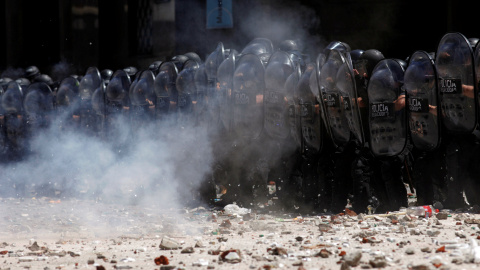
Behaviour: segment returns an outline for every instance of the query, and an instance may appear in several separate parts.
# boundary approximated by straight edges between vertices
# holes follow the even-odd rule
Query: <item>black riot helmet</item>
[[[241,52],[242,56],[244,54],[254,54],[258,56],[258,55],[266,53],[269,54],[273,53],[273,45],[271,41],[269,39],[265,38],[255,38],[244,47],[244,48]]]
[[[42,82],[46,84],[50,87],[53,88],[54,84],[55,84],[51,77],[49,75],[45,74],[40,74],[33,79],[32,83],[38,82]]]
[[[356,49],[354,50],[353,50],[349,52],[351,60],[353,61],[351,62],[354,62],[358,60],[360,60],[361,55],[366,51],[360,49]]]
[[[358,71],[361,75],[366,74],[368,78],[369,77],[377,63],[385,58],[383,54],[379,51],[375,49],[369,49],[364,52],[360,57],[359,65],[357,68]]]
[[[36,76],[40,75],[40,72],[37,66],[28,66],[25,71],[25,75],[28,79],[32,81]]]
[[[189,61],[189,57],[188,57],[184,55],[176,55],[171,58],[170,62],[174,63],[176,66],[178,71],[181,71],[183,68],[184,64],[188,59]]]
[[[0,91],[5,91],[9,82],[13,80],[12,79],[7,77],[3,77],[5,78],[0,78]]]
[[[163,62],[159,60],[158,61],[154,61],[154,62],[150,64],[148,69],[151,71],[156,75],[158,74],[158,70],[160,66]]]
[[[185,53],[184,56],[186,56],[189,60],[193,60],[197,62],[199,64],[203,63],[202,62],[201,58],[200,57],[197,53],[193,52],[187,52],[189,53]]]
[[[137,68],[133,66],[128,66],[130,67],[125,67],[123,70],[129,75],[132,82],[134,81],[136,76],[138,72],[138,69]]]
[[[299,47],[296,41],[292,40],[285,40],[280,43],[279,48],[282,51],[288,52],[295,51],[300,51]]]
[[[110,69],[103,69],[100,73],[102,79],[105,83],[107,86],[113,74],[113,71]]]
[[[29,80],[26,78],[19,78],[15,80],[20,86],[24,91],[31,83],[30,80]]]

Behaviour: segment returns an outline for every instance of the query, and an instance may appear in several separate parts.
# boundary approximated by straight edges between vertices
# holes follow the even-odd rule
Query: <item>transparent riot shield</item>
[[[263,126],[263,108],[265,84],[264,77],[264,67],[259,57],[253,54],[247,54],[242,56],[241,56],[236,66],[233,81],[233,124],[235,132],[239,137],[248,140],[258,138],[262,132]]]
[[[105,92],[106,90],[105,83],[101,82],[99,87],[96,89],[92,95],[92,107],[94,114],[94,120],[92,128],[97,137],[103,139],[105,138],[106,126],[105,128],[106,112],[106,100],[105,96],[106,96]]]
[[[297,65],[292,73],[288,77],[285,83],[286,96],[285,96],[288,108],[288,117],[287,119],[289,131],[290,129],[289,135],[291,137],[296,149],[300,149],[302,146],[301,123],[300,116],[299,105],[295,97],[297,96],[296,92],[298,83],[301,77],[301,66]]]
[[[402,89],[404,76],[404,69],[398,62],[392,59],[384,59],[377,64],[372,73],[371,79],[368,84],[369,113],[370,141],[371,152],[377,157],[384,156],[395,156],[402,153],[405,148],[407,141],[407,129],[405,101],[405,94]]]
[[[235,53],[232,53],[219,65],[217,75],[218,80],[218,84],[216,97],[218,102],[219,108],[219,114],[221,125],[221,129],[226,131],[228,133],[232,132],[233,120],[233,105],[232,107],[233,77],[234,75],[237,56]]]
[[[446,130],[453,133],[458,133],[467,134],[472,132],[476,126],[477,110],[475,81],[474,76],[473,53],[468,41],[461,33],[448,33],[442,37],[437,49],[435,63],[438,75],[438,87],[440,100],[442,120]]]
[[[51,119],[53,115],[54,106],[53,99],[53,94],[50,88],[47,84],[38,82],[40,83],[34,83],[29,85],[25,94],[24,99],[24,103],[23,105],[25,110],[27,134],[28,137],[32,137],[34,134],[38,134],[41,130],[46,128],[50,125]]]
[[[320,109],[317,101],[317,97],[311,87],[311,82],[312,78],[316,80],[315,75],[315,64],[308,64],[297,85],[296,97],[299,107],[301,132],[303,144],[303,152],[307,152],[315,154],[320,152],[322,150],[323,136],[323,130],[320,115]]]
[[[131,106],[130,109],[131,125],[133,130],[137,130],[140,128],[150,124],[155,117],[156,108],[155,106],[155,102],[158,97],[158,94],[156,97],[154,88],[155,80],[154,74],[149,70],[143,70],[140,74],[136,83],[133,88],[131,86],[130,89],[129,94]]]
[[[206,94],[208,102],[207,108],[209,120],[206,124],[210,132],[217,132],[219,127],[221,126],[220,119],[220,108],[219,99],[217,96],[219,92],[218,78],[217,77],[218,72],[218,68],[225,59],[225,52],[224,48],[223,43],[219,42],[215,50],[208,56],[205,62],[205,71],[207,78],[207,90]]]
[[[265,100],[264,104],[265,108],[264,130],[267,135],[274,139],[287,139],[290,135],[290,131],[288,123],[289,115],[289,108],[286,96],[287,96],[287,90],[285,87],[285,83],[287,79],[294,71],[294,65],[289,56],[288,53],[281,51],[276,51],[270,58],[265,70]]]
[[[330,131],[335,148],[342,147],[350,141],[350,130],[347,118],[344,112],[344,105],[342,102],[339,90],[336,81],[338,71],[344,62],[344,57],[341,52],[335,50],[331,50],[325,62],[320,71],[319,82],[323,105],[325,109],[325,120]]]
[[[56,97],[56,102],[57,118],[60,130],[68,130],[73,128],[78,128],[79,122],[79,108],[80,104],[79,91],[79,81],[74,77],[68,77],[62,80],[57,90]]]
[[[187,63],[182,71],[178,74],[176,82],[176,86],[178,91],[178,110],[179,114],[178,121],[179,125],[183,127],[188,126],[193,126],[195,122],[195,111],[194,100],[196,100],[195,94],[196,96],[195,76],[196,72],[199,67],[198,63],[194,61],[187,61]]]
[[[159,72],[155,78],[154,85],[154,89],[156,97],[156,101],[155,114],[157,121],[166,120],[168,115],[176,112],[178,94],[175,86],[176,80],[178,73],[178,71],[174,63],[168,62],[163,62],[159,69]]]
[[[347,120],[350,131],[354,137],[358,145],[363,146],[365,142],[365,138],[364,133],[360,111],[357,101],[358,99],[358,95],[356,90],[355,77],[354,75],[352,61],[349,54],[345,54],[345,61],[340,67],[337,73],[336,82],[336,86],[339,91],[340,95],[340,103],[343,104],[343,112]]]
[[[2,107],[4,114],[4,121],[6,133],[6,143],[8,148],[9,154],[21,154],[25,146],[24,144],[25,138],[25,126],[26,126],[24,113],[23,102],[24,96],[21,88],[19,84],[14,81],[9,82],[5,91],[2,97]]]
[[[421,151],[433,151],[439,146],[440,142],[441,129],[439,99],[437,88],[437,84],[436,71],[433,60],[427,52],[423,51],[415,51],[409,59],[409,65],[405,71],[404,82],[404,88],[408,97],[408,120],[410,133],[413,145]]]
[[[480,84],[480,46],[478,46],[478,42],[474,53],[474,62],[475,78],[475,82],[477,93],[477,102],[479,102],[479,107],[480,105],[480,98],[479,94]],[[477,112],[480,113],[480,110],[477,109]]]
[[[195,110],[195,125],[198,127],[206,127],[208,119],[208,115],[207,106],[208,102],[206,92],[207,92],[208,80],[205,70],[205,65],[203,64],[196,70],[194,79],[195,83],[195,88],[196,92],[194,96],[193,102],[195,107],[194,112]]]
[[[79,113],[81,129],[87,133],[91,133],[91,129],[94,125],[94,121],[95,115],[92,108],[92,96],[95,90],[100,87],[102,79],[98,68],[94,67],[90,67],[80,81],[79,90],[80,104]]]
[[[112,76],[108,85],[106,89],[106,112],[109,117],[115,115],[124,113],[125,107],[129,107],[128,100],[129,102],[128,96],[129,90],[131,83],[130,76],[123,70],[117,70]]]
[[[5,113],[2,106],[1,101],[0,103],[0,162],[4,161],[6,157],[7,153],[6,154],[7,145],[7,141],[5,125]],[[0,85],[0,102],[2,98],[2,97],[4,93],[4,90],[2,85]]]

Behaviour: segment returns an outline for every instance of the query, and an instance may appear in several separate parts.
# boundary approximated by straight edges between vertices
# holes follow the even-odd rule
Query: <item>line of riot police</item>
[[[295,41],[287,40],[275,47],[269,39],[255,38],[240,51],[225,48],[221,42],[203,61],[193,52],[175,56],[168,61],[156,61],[143,71],[130,67],[114,72],[90,67],[83,76],[71,76],[56,84],[45,78],[25,82],[3,78],[4,85],[1,94],[0,118],[2,161],[16,161],[29,154],[28,139],[52,124],[51,120],[56,117],[59,132],[66,129],[76,130],[117,143],[119,148],[125,148],[129,144],[116,135],[116,121],[129,121],[132,131],[155,122],[160,129],[187,126],[205,130],[209,135],[215,160],[202,188],[192,194],[212,204],[237,203],[247,207],[276,207],[288,209],[301,207],[304,211],[341,212],[348,203],[357,212],[397,210],[407,205],[407,183],[412,191],[416,189],[418,203],[457,208],[465,206],[465,196],[470,204],[476,204],[480,185],[477,180],[478,160],[478,85],[480,73],[480,57],[475,38],[469,40],[459,33],[447,33],[441,40],[435,53],[417,51],[405,60],[384,57],[378,50],[353,50],[344,42],[333,41],[314,59],[302,53]],[[38,70],[28,69],[38,77]]]

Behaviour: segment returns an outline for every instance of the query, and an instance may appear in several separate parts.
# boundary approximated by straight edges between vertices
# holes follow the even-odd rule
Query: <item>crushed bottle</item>
[[[433,213],[437,213],[440,211],[439,210],[430,205],[426,205],[422,206],[415,206],[409,207],[406,209],[406,213],[407,215],[411,215],[428,218],[433,216]]]

